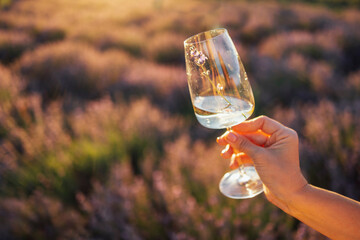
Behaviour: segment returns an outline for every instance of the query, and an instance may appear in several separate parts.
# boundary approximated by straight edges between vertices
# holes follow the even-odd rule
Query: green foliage
[[[36,190],[42,189],[46,193],[61,199],[67,204],[76,204],[76,194],[79,192],[86,194],[90,194],[93,181],[106,181],[112,165],[116,162],[121,162],[125,156],[126,152],[122,147],[124,144],[120,135],[109,134],[109,140],[105,143],[98,142],[88,139],[80,139],[72,142],[70,146],[59,149],[53,152],[43,153],[39,155],[31,162],[24,162],[20,168],[16,171],[11,173],[7,178],[8,183],[3,185],[2,194],[17,195],[23,193],[30,195]]]

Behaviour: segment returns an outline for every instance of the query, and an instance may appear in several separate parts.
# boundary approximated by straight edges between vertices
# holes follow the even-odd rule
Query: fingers
[[[230,164],[230,168],[237,168],[241,164],[248,163],[252,163],[252,160],[256,161],[260,161],[261,157],[256,157],[260,155],[258,154],[263,154],[266,150],[270,143],[270,138],[274,133],[276,137],[276,135],[281,134],[286,127],[276,121],[264,116],[263,116],[247,121],[233,127],[232,126],[233,131],[228,131],[217,139],[218,145],[226,146],[221,153],[222,158],[231,158]]]
[[[226,146],[221,153],[221,156],[226,159],[231,157],[234,152],[232,147],[228,144]]]
[[[256,131],[258,132],[246,133],[240,134],[245,137],[255,144],[261,146],[265,146],[269,138],[269,135],[267,135],[260,131]],[[221,136],[217,138],[217,142],[219,145],[226,146],[228,143],[225,138],[225,137],[227,134],[227,132]]]
[[[226,140],[224,139],[224,135],[227,133],[223,134],[223,135],[219,137],[218,136],[216,140],[218,144],[224,146],[228,144]]]
[[[251,120],[245,121],[237,125],[232,127],[234,131],[243,133],[254,132],[260,130],[269,135],[273,134],[277,131],[281,129],[286,128],[283,125],[276,121],[265,116],[261,116]]]
[[[226,132],[224,138],[232,148],[236,149],[239,152],[243,152],[248,155],[248,156],[254,160],[255,160],[258,155],[258,154],[262,153],[263,149],[263,148],[256,145],[250,141],[250,140],[243,136],[235,132],[231,131],[230,132]]]
[[[248,133],[240,134],[248,139],[255,144],[259,146],[265,146],[270,136],[265,134],[260,131],[253,133]]]
[[[240,165],[240,163],[239,163],[237,158],[236,157],[237,154],[233,154],[231,157],[230,163],[229,165],[230,169],[235,169],[239,167]]]
[[[229,167],[232,169],[235,169],[239,167],[240,165],[245,164],[253,164],[253,162],[249,156],[244,153],[235,153],[237,154],[232,154],[230,163]]]
[[[233,148],[231,146],[225,139],[226,133],[222,136],[217,138],[217,142],[221,145],[226,145],[226,146],[221,153],[221,156],[226,159],[230,158],[230,162],[229,166],[231,169],[235,169],[239,167],[241,164],[245,164],[248,163],[253,164],[253,162],[249,156],[242,152],[235,152]],[[267,140],[267,136],[261,133],[253,133],[249,134],[244,134],[248,139],[261,145],[265,144]]]

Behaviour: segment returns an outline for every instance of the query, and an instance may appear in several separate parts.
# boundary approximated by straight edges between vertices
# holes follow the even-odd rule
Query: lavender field
[[[220,157],[221,148],[215,142],[216,137],[224,132],[203,128],[195,119],[186,82],[183,42],[186,38],[196,33],[218,27],[228,28],[242,59],[254,91],[256,105],[253,117],[265,114],[295,129],[300,136],[301,168],[310,183],[360,200],[360,14],[358,1],[349,1],[341,7],[331,5],[262,1],[141,0],[137,1],[113,0],[18,0],[0,2],[0,126],[0,239],[239,239],[279,240],[284,239],[306,240],[328,239],[270,204],[263,194],[248,200],[233,200],[225,197],[218,191],[218,182],[225,172],[229,170],[228,163]]]

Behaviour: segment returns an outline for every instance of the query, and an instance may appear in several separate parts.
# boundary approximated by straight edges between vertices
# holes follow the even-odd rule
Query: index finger
[[[266,134],[261,131],[258,131],[254,132],[250,132],[246,133],[244,132],[240,132],[240,134],[244,136],[250,140],[252,142],[259,146],[264,146],[268,140],[270,136],[271,135]],[[224,146],[228,144],[229,144],[228,141],[225,140],[225,135],[226,137],[227,132],[220,136],[216,140],[218,144]]]
[[[282,124],[268,117],[264,116],[260,116],[251,120],[245,121],[237,125],[232,127],[233,130],[237,132],[241,132],[245,133],[250,132],[255,132],[259,130],[260,130],[269,135],[271,135],[280,130],[284,128],[285,128]]]

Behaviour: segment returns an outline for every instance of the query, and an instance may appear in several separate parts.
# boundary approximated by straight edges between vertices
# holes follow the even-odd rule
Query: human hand
[[[226,146],[221,154],[224,159],[232,158],[230,166],[233,168],[237,167],[239,162],[241,164],[253,161],[255,167],[264,185],[264,192],[268,200],[286,212],[289,211],[288,205],[291,201],[292,197],[304,189],[307,183],[301,172],[299,164],[298,137],[297,133],[293,130],[288,128],[276,121],[265,116],[263,116],[247,121],[233,127],[231,131],[227,131],[224,135],[218,137],[217,142],[221,145]]]

